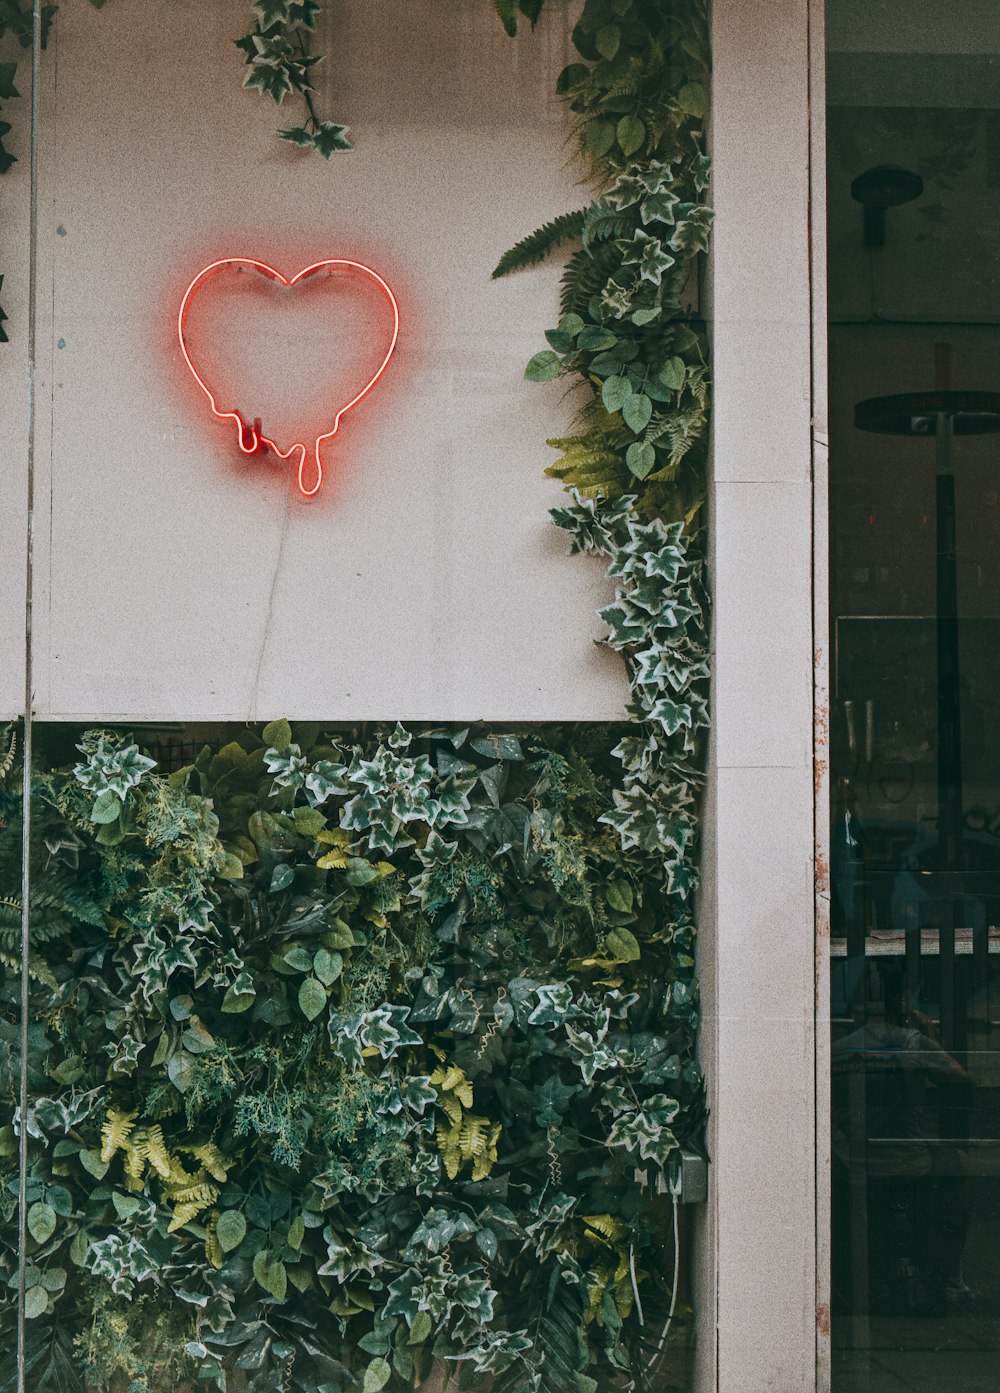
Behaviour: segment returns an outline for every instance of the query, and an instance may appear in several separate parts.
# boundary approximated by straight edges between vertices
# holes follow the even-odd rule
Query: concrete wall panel
[[[65,6],[47,62],[43,117],[41,262],[44,536],[36,668],[39,714],[62,718],[420,718],[617,718],[626,693],[620,663],[590,642],[601,628],[592,611],[609,594],[599,566],[570,556],[545,516],[562,494],[541,472],[553,457],[543,440],[568,426],[573,411],[559,387],[526,384],[522,368],[557,315],[557,266],[495,284],[488,278],[499,254],[518,237],[583,198],[565,154],[566,117],[550,95],[567,47],[567,10],[556,4],[545,26],[510,43],[488,6],[405,5],[357,0],[328,7],[323,101],[351,127],[357,150],[324,162],[276,141],[274,127],[300,118],[240,89],[240,55],[231,45],[248,15],[242,1],[174,0],[151,21],[144,6]],[[313,503],[298,497],[287,466],[243,459],[190,380],[175,343],[175,311],[188,280],[213,258],[253,254],[290,273],[323,256],[354,256],[375,266],[396,289],[404,328],[387,376],[329,447],[327,482]],[[301,355],[302,373],[323,373],[323,349],[307,343],[278,348]]]

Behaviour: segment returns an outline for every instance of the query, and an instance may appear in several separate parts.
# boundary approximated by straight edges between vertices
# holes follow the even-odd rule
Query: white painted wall
[[[240,89],[241,56],[230,44],[248,15],[244,0],[175,0],[154,7],[65,5],[46,62],[41,160],[39,508],[35,677],[37,714],[66,719],[225,718],[618,718],[626,691],[619,661],[593,645],[607,591],[599,566],[570,556],[546,515],[562,494],[541,472],[554,455],[543,443],[572,420],[561,387],[526,384],[522,367],[557,316],[557,266],[491,284],[491,266],[512,241],[583,198],[565,152],[566,118],[551,93],[568,46],[566,11],[557,4],[545,25],[510,43],[487,4],[353,0],[333,5],[324,38],[330,55],[324,102],[351,127],[358,149],[324,164],[277,142],[274,127],[299,119]],[[316,502],[302,502],[284,465],[246,464],[189,379],[174,342],[175,311],[188,280],[212,258],[255,254],[291,272],[324,255],[367,258],[397,289],[404,327],[385,382],[356,412],[330,450],[327,482]],[[0,361],[6,400],[21,370],[14,353]],[[302,346],[302,370],[323,373],[322,352]],[[12,300],[24,292],[10,259]],[[24,529],[11,509],[12,544]],[[17,710],[16,682],[2,699]]]
[[[7,146],[22,157],[0,182],[0,273],[5,276],[0,301],[9,318],[5,326],[10,342],[0,345],[0,438],[4,444],[0,456],[0,720],[6,721],[22,711],[24,704],[25,604],[28,386],[26,345],[29,268],[29,172],[27,144],[8,136]],[[22,64],[17,77],[26,93],[29,85],[24,81],[26,64]],[[16,104],[27,120],[27,100]]]

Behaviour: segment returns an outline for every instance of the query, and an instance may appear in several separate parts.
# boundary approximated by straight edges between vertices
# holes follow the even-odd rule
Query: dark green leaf
[[[216,1226],[216,1236],[223,1252],[228,1253],[236,1249],[242,1243],[247,1231],[247,1224],[243,1214],[235,1210],[226,1210],[220,1216]]]
[[[543,350],[533,356],[527,365],[524,374],[526,379],[533,382],[543,382],[551,380],[558,376],[560,369],[560,360],[556,353],[551,350]]]
[[[329,159],[335,151],[348,151],[353,149],[353,145],[347,138],[348,127],[329,122],[322,122],[313,136],[313,143],[316,149],[325,159]]]
[[[638,393],[627,398],[622,406],[622,416],[629,428],[636,434],[640,434],[648,424],[652,415],[652,404],[648,396],[643,393]]]
[[[634,476],[640,479],[646,478],[656,464],[656,456],[654,446],[646,442],[637,441],[632,443],[626,451],[626,462],[629,469]]]
[[[298,993],[298,1004],[304,1016],[311,1021],[317,1018],[327,1006],[327,994],[321,983],[315,977],[308,977],[303,980]]]
[[[633,115],[626,115],[621,118],[617,125],[617,138],[619,146],[625,156],[630,156],[640,149],[645,139],[646,129],[643,121]]]

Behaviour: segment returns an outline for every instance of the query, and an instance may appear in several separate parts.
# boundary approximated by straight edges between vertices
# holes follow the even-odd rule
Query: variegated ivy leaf
[[[651,284],[658,286],[664,273],[675,264],[675,258],[668,252],[659,238],[637,229],[633,235],[632,241],[625,248],[624,265],[638,265],[640,277]]]
[[[601,306],[618,319],[624,318],[630,311],[633,305],[632,292],[627,288],[613,280],[608,283],[601,297]]]
[[[274,786],[297,789],[303,786],[308,763],[297,744],[292,743],[280,751],[272,747],[265,750],[264,759],[266,770],[274,775]]]
[[[503,1372],[534,1348],[534,1344],[527,1330],[508,1331],[504,1330],[477,1330],[475,1343],[448,1357],[451,1362],[470,1361],[477,1373],[495,1374]]]
[[[73,767],[73,773],[78,782],[96,796],[109,792],[124,800],[130,789],[138,785],[146,773],[155,767],[156,761],[140,754],[137,744],[123,745],[102,733],[93,744],[87,743],[77,747],[87,758]]]
[[[538,1004],[528,1018],[528,1025],[561,1024],[572,1015],[578,1014],[574,1009],[572,986],[568,983],[562,983],[540,985],[537,989]]]
[[[349,786],[346,780],[347,771],[345,766],[328,760],[319,760],[311,768],[305,778],[305,790],[310,803],[313,807],[318,807],[331,796],[348,794]]]
[[[665,190],[645,196],[641,205],[640,214],[643,224],[646,225],[653,221],[671,224],[675,221],[675,210],[679,201],[678,196],[670,191]]]
[[[619,1115],[613,1122],[608,1138],[610,1145],[623,1147],[626,1151],[637,1154],[641,1159],[665,1166],[670,1155],[678,1147],[678,1141],[669,1126],[679,1111],[679,1104],[665,1095],[655,1095],[639,1110]]]

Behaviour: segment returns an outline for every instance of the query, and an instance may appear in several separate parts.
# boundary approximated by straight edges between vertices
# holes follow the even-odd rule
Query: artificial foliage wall
[[[190,1386],[331,1393],[415,1387],[431,1375],[518,1392],[651,1385],[675,1300],[668,1196],[680,1143],[697,1143],[702,1120],[692,922],[651,828],[641,837],[614,799],[628,728],[540,727],[525,731],[365,729],[328,733],[278,722],[202,751],[192,766],[164,776],[134,742],[106,730],[81,735],[77,759],[35,772],[26,1303],[29,1388],[150,1393]],[[12,752],[0,797],[3,1094],[9,1118],[17,1103],[20,794]],[[17,1304],[17,1118],[1,1132],[3,1339],[12,1352]]]
[[[13,733],[0,784],[0,1082],[9,1120],[0,1137],[3,1184],[0,1327],[9,1354],[23,1314],[29,1387],[43,1393],[148,1393],[202,1386],[238,1393],[365,1393],[487,1378],[498,1393],[586,1393],[654,1387],[679,1309],[673,1204],[681,1145],[701,1142],[704,1092],[694,1053],[697,1022],[693,906],[709,670],[702,532],[709,384],[705,332],[695,310],[699,263],[706,247],[708,40],[703,0],[586,0],[572,37],[579,56],[559,77],[590,198],[511,248],[493,274],[523,273],[552,252],[566,255],[560,316],[525,372],[530,381],[561,378],[578,393],[579,419],[550,469],[571,495],[552,517],[577,550],[604,558],[616,597],[600,614],[630,676],[629,722],[619,727],[292,729],[282,720],[208,744],[191,766],[166,774],[137,739],[116,731],[82,731],[30,770],[32,826],[27,1097],[20,1097],[21,788]],[[319,5],[254,4],[255,37],[242,47],[252,73],[287,68],[292,91],[309,91],[308,44],[285,52],[286,28],[310,30]],[[497,0],[507,30],[537,19],[544,0]],[[18,1245],[18,1147],[27,1135],[27,1243]],[[318,114],[293,142],[328,151]]]

